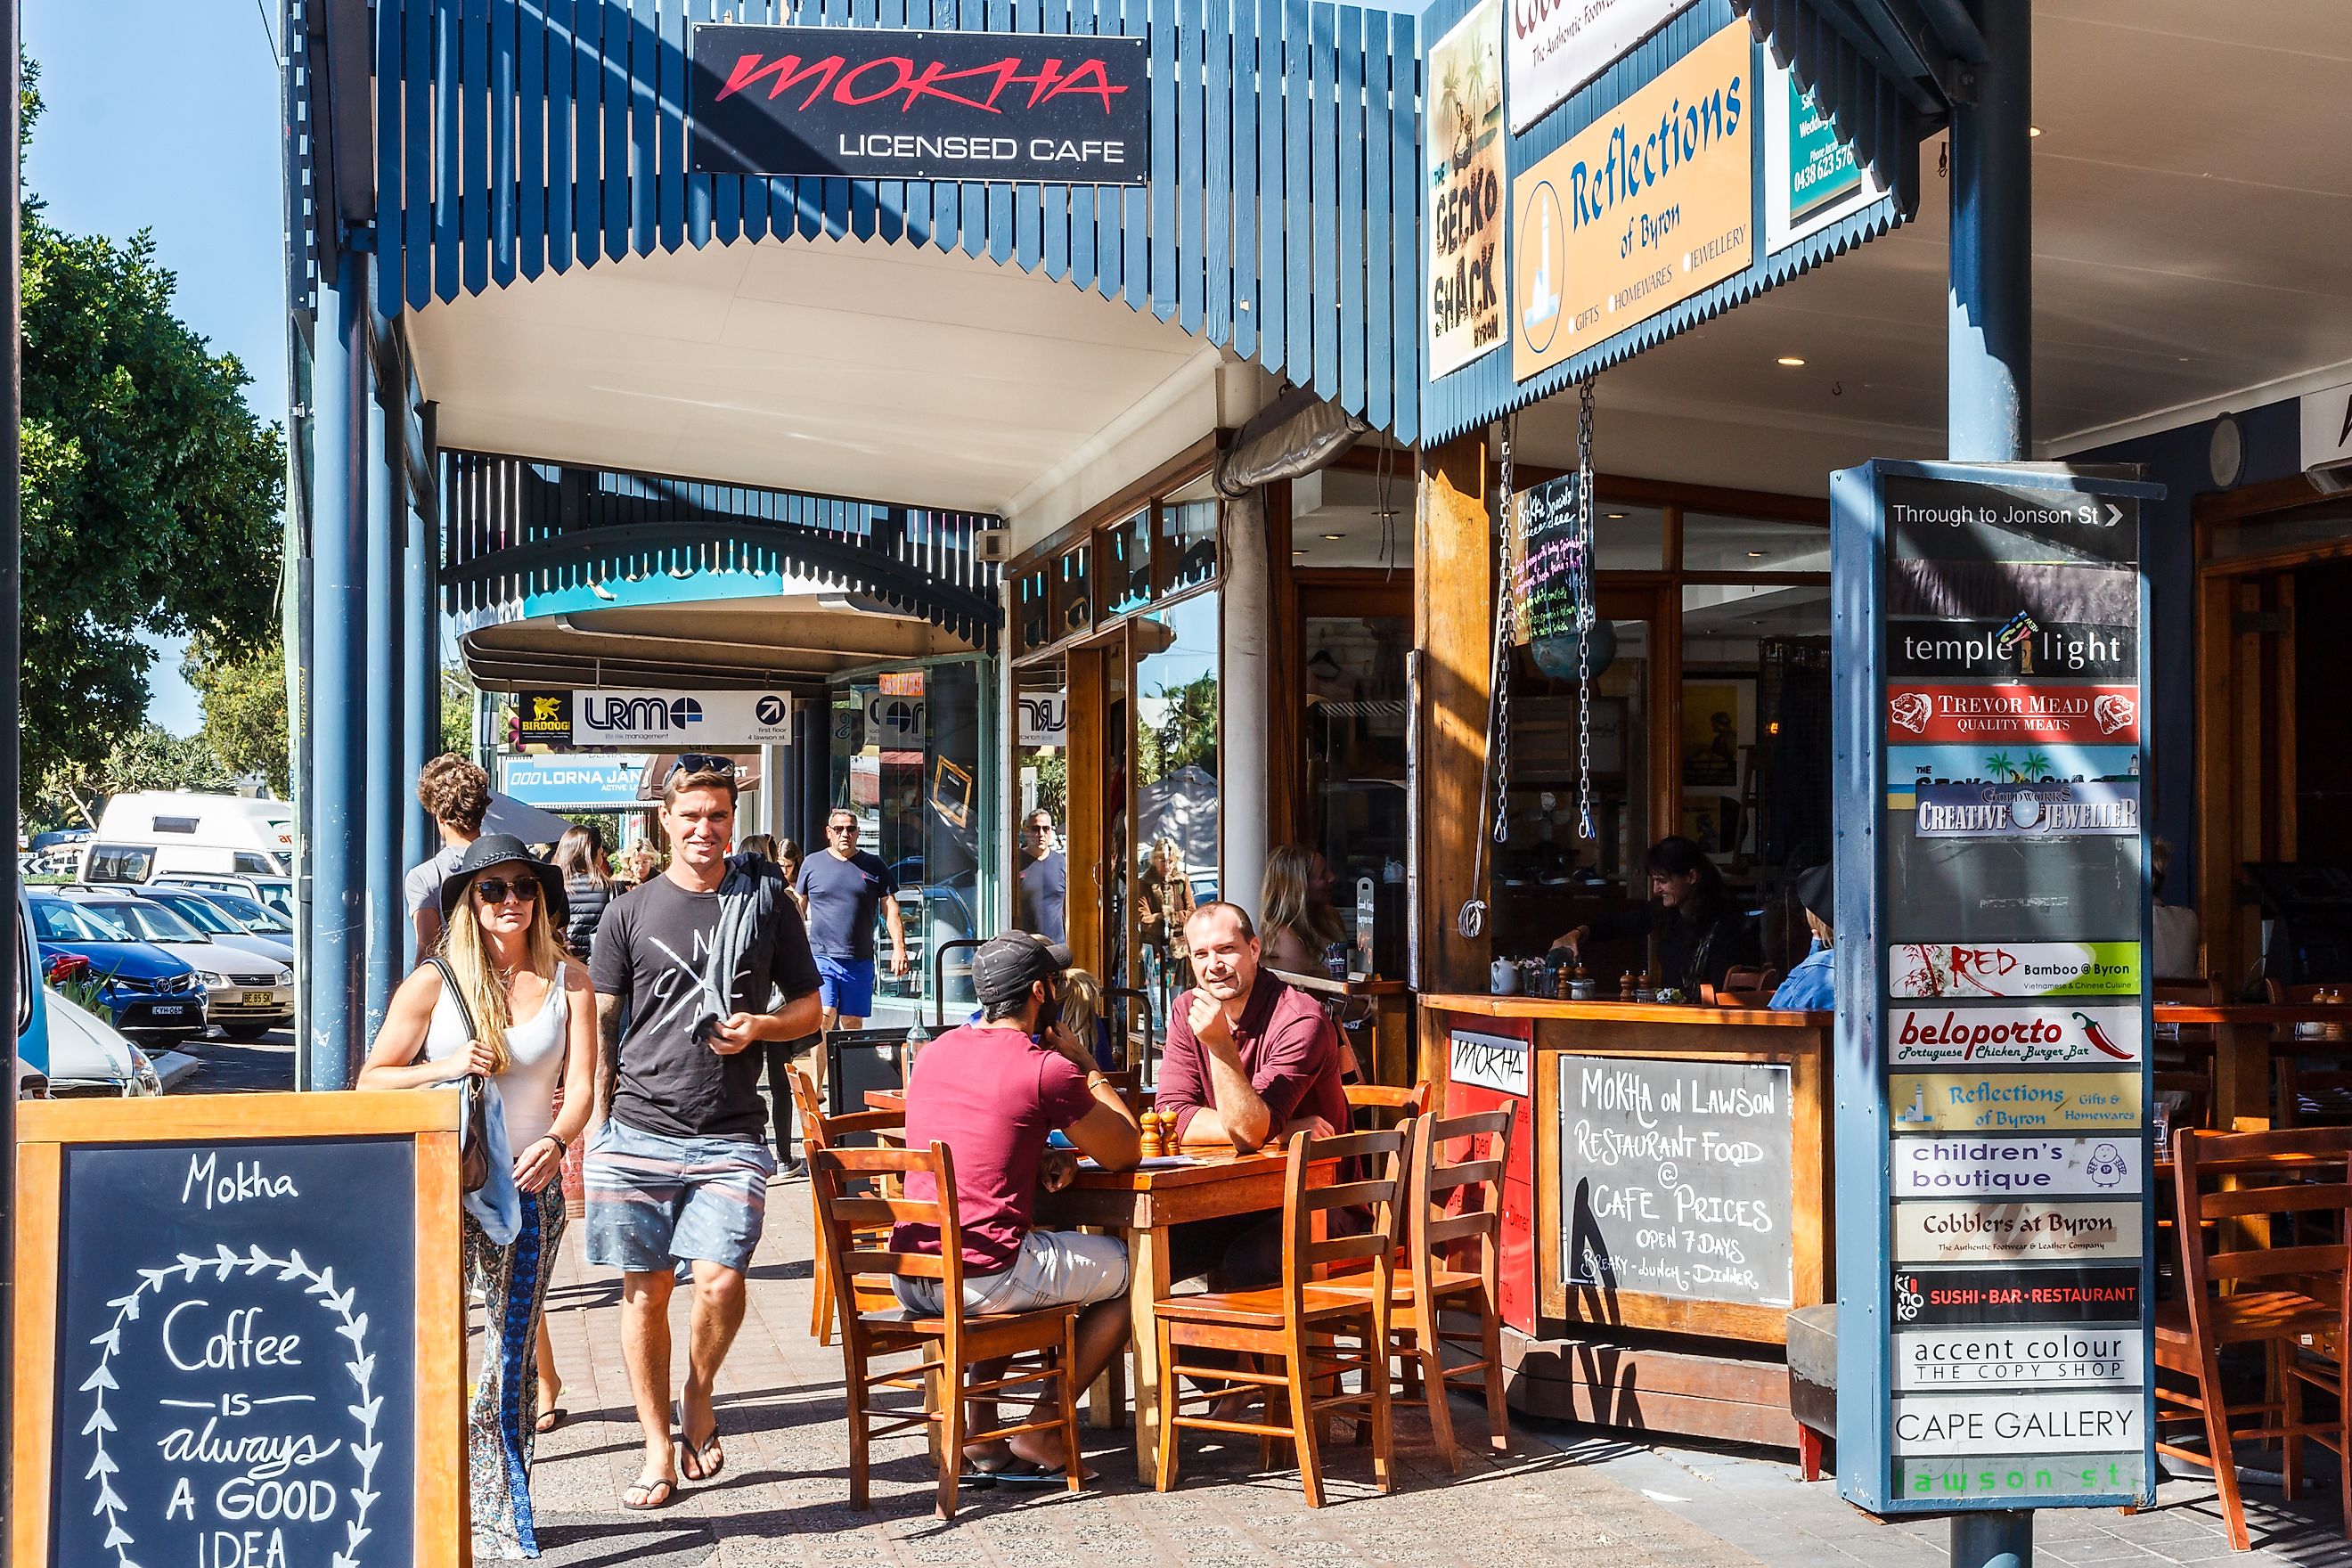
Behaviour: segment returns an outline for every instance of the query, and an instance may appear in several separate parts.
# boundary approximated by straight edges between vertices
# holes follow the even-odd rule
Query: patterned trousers
[[[529,1481],[538,1414],[537,1339],[549,1279],[567,1218],[561,1184],[552,1183],[537,1194],[522,1194],[520,1227],[512,1244],[501,1248],[491,1244],[469,1212],[463,1216],[465,1273],[486,1295],[487,1318],[484,1352],[471,1408],[468,1435],[469,1485],[473,1531],[496,1543],[504,1558],[539,1556]]]

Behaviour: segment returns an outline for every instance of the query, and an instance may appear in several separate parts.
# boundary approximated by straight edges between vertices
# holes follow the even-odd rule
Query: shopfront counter
[[[1421,1067],[1451,1114],[1517,1104],[1519,1119],[1505,1186],[1502,1292],[1511,1401],[1532,1415],[1795,1447],[1785,1362],[1787,1312],[1833,1298],[1829,1100],[1832,1014],[1465,994],[1422,996]]]

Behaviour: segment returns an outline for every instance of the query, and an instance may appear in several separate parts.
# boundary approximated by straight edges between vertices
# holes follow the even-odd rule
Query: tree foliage
[[[275,639],[243,658],[224,657],[204,637],[192,643],[182,671],[201,700],[203,719],[201,739],[222,765],[233,773],[257,773],[282,798],[291,797],[288,696],[283,647]]]
[[[26,778],[108,757],[117,738],[136,751],[152,653],[139,635],[200,636],[225,658],[243,658],[273,637],[285,470],[279,428],[256,420],[242,397],[250,378],[234,355],[219,355],[173,313],[174,274],[157,264],[146,232],[126,244],[66,234],[47,223],[38,200],[27,199],[22,216],[23,346],[23,714],[20,742]]]

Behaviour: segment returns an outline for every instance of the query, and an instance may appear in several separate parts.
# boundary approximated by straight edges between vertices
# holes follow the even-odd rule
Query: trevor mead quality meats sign
[[[693,29],[690,143],[692,169],[714,174],[1139,185],[1150,183],[1150,95],[1145,39],[1106,36],[1004,34],[710,24]]]

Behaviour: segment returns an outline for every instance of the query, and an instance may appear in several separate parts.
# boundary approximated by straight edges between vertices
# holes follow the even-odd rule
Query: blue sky
[[[267,0],[268,20],[255,0],[136,0],[128,5],[80,0],[25,0],[23,23],[26,52],[39,64],[45,109],[27,155],[27,187],[46,201],[50,222],[66,230],[126,239],[143,227],[153,230],[159,263],[178,274],[177,313],[217,351],[235,353],[254,380],[246,395],[259,417],[283,424],[287,401],[278,157],[279,111],[274,47],[277,0]],[[190,733],[200,724],[196,700],[177,673],[180,649],[165,648],[151,671],[151,717],[176,733]]]

